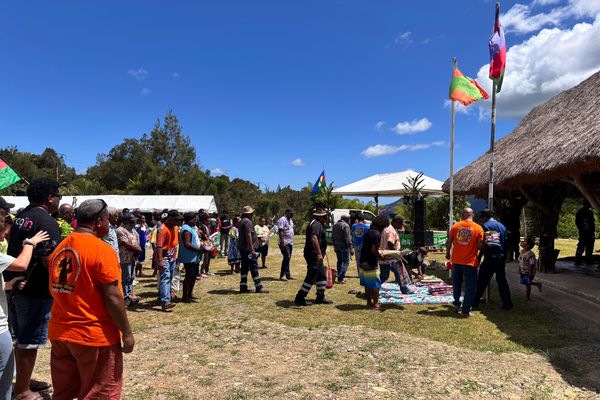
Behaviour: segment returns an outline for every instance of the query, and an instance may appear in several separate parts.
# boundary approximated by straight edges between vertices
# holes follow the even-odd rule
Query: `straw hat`
[[[317,217],[320,216],[327,216],[327,211],[325,209],[321,208],[316,208],[313,212],[313,216]]]
[[[243,215],[247,214],[251,214],[255,211],[251,206],[247,205],[242,208],[241,214]]]

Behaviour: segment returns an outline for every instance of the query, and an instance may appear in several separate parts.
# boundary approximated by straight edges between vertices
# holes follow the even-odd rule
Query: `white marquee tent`
[[[102,198],[108,205],[119,209],[128,208],[131,210],[138,207],[142,212],[147,212],[160,211],[164,209],[176,209],[182,212],[191,211],[197,212],[200,209],[204,209],[211,213],[218,211],[214,200],[214,196],[210,195],[93,195],[89,196],[63,196],[61,203],[74,204],[74,198],[77,205],[85,200]],[[26,196],[3,196],[7,202],[15,204],[14,210],[25,207],[29,204],[28,200]]]
[[[365,197],[374,197],[377,204],[379,196],[396,197],[404,196],[407,192],[403,185],[409,183],[408,179],[412,177],[416,177],[419,173],[412,170],[406,170],[401,172],[377,174],[332,190],[334,194],[350,196]],[[423,186],[422,193],[429,195],[442,195],[446,194],[442,190],[442,181],[423,175]]]

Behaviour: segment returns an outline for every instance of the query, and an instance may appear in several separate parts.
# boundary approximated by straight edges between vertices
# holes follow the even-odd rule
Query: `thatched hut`
[[[577,86],[561,93],[531,111],[510,134],[496,142],[494,160],[494,185],[495,197],[503,198],[514,205],[510,207],[512,214],[519,213],[527,201],[532,202],[543,213],[542,234],[540,240],[540,251],[546,253],[541,256],[545,270],[553,270],[554,239],[560,208],[566,196],[585,197],[596,210],[600,210],[600,71]],[[454,189],[457,194],[474,194],[486,197],[488,185],[489,163],[489,154],[486,153],[454,175]],[[450,186],[447,180],[442,188],[447,192]]]

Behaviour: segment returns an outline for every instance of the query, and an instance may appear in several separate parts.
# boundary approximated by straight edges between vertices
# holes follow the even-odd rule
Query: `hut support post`
[[[600,199],[595,196],[589,189],[585,184],[581,178],[581,176],[573,176],[575,177],[565,179],[565,181],[575,186],[581,193],[589,202],[592,207],[597,211],[600,212]]]
[[[522,189],[522,191],[526,198],[532,202],[541,212],[540,218],[541,228],[539,244],[539,262],[540,270],[544,272],[555,272],[555,263],[558,255],[555,251],[555,239],[557,235],[557,228],[561,207],[566,195],[566,185],[563,183],[548,185],[543,186],[538,192],[536,197]]]

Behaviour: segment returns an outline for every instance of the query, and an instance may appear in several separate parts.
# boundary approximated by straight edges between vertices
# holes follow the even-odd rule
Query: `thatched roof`
[[[597,72],[579,85],[559,94],[543,104],[535,107],[510,134],[495,143],[494,169],[495,190],[504,190],[517,189],[524,184],[534,184],[560,180],[578,174],[600,172],[600,72]],[[480,194],[487,193],[489,166],[489,157],[487,153],[456,173],[454,177],[454,189],[456,193],[467,194]],[[449,179],[442,185],[445,192],[449,192]]]

